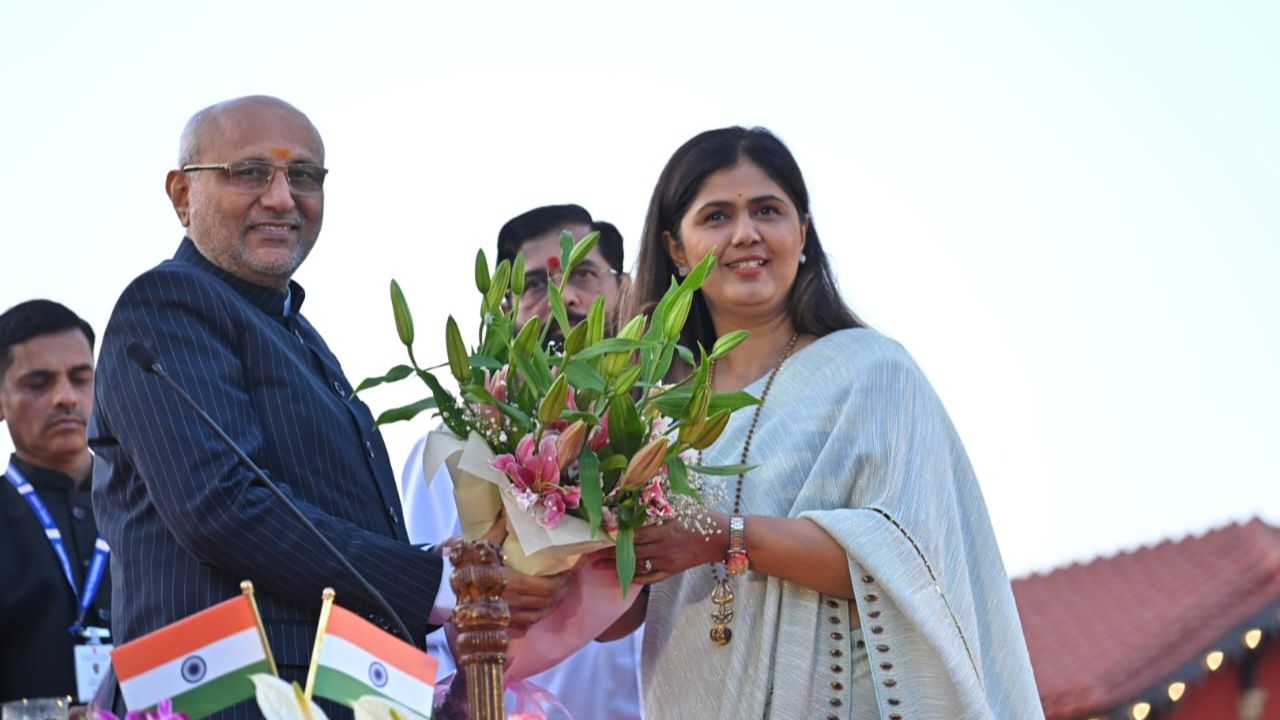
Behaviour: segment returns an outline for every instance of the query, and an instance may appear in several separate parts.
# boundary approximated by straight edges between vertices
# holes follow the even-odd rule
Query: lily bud
[[[632,365],[620,375],[615,385],[614,394],[622,394],[631,392],[640,377],[644,368],[639,364]]]
[[[535,315],[529,319],[520,330],[512,344],[512,351],[526,357],[532,356],[541,332],[541,322],[539,317]]]
[[[567,406],[568,387],[567,375],[561,374],[555,380],[549,389],[538,410],[538,420],[544,427],[556,421]]]
[[[689,441],[690,446],[698,450],[704,450],[717,440],[727,426],[730,414],[729,410],[721,410],[707,419],[696,432],[691,434]]]
[[[404,345],[411,346],[414,341],[414,327],[412,317],[402,291],[397,282],[393,279],[390,285],[390,291],[396,328],[399,338]]]
[[[466,382],[470,374],[470,361],[456,321],[449,315],[446,325],[446,349],[450,371],[460,383]]]
[[[589,346],[601,341],[604,337],[605,317],[605,309],[604,296],[599,294],[593,302],[591,307],[587,315],[587,324],[588,328],[585,346]]]
[[[606,377],[615,377],[624,370],[634,351],[622,351],[624,352],[605,353],[601,370]],[[616,337],[620,339],[639,340],[643,337],[647,316],[641,314],[631,319],[618,333]]]
[[[664,336],[667,342],[673,342],[678,338],[685,325],[691,309],[693,298],[693,292],[685,292],[678,295],[678,296],[667,312],[664,325]]]
[[[487,261],[484,250],[478,250],[475,262],[475,281],[477,289],[483,294],[487,292],[490,286],[491,279],[488,268]]]
[[[576,354],[584,348],[587,340],[588,326],[586,322],[579,322],[568,334],[564,342],[564,352],[566,357]]]
[[[699,426],[705,421],[709,408],[711,389],[705,384],[699,384],[695,389],[687,406],[682,416],[683,420],[695,426]]]
[[[510,276],[510,285],[512,294],[518,297],[523,294],[525,287],[525,259],[522,251],[517,253]]]
[[[577,460],[587,435],[587,424],[581,420],[577,420],[570,425],[562,432],[557,440],[557,456],[560,467],[565,468]]]
[[[629,463],[620,480],[620,486],[624,489],[631,489],[641,487],[651,479],[665,463],[665,458],[668,447],[668,440],[664,437],[652,441],[639,450]]]

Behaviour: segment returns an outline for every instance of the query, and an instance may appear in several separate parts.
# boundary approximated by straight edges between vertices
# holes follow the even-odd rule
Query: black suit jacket
[[[376,605],[285,509],[158,378],[145,374],[125,357],[129,343],[140,340],[155,352],[163,366],[285,492],[387,599],[421,644],[440,581],[442,559],[408,544],[396,484],[384,444],[367,407],[355,398],[338,362],[314,328],[298,312],[305,294],[295,282],[288,294],[246,283],[208,262],[186,238],[173,258],[135,279],[121,295],[104,334],[98,365],[91,442],[98,458],[92,495],[99,524],[112,548],[113,634],[117,643],[126,642],[239,593],[240,580],[253,580],[276,661],[282,666],[305,667],[312,649],[323,587],[337,589],[337,602],[389,627]]]

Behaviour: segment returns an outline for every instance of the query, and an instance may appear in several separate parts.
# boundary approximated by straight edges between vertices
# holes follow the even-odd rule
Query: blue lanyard
[[[96,540],[94,554],[87,572],[84,594],[79,593],[75,580],[71,562],[62,539],[61,532],[57,527],[50,512],[33,487],[14,464],[10,463],[5,475],[20,495],[28,502],[41,524],[64,573],[73,594],[78,596],[78,614],[75,622],[68,630],[73,634],[83,634],[85,630],[83,624],[88,611],[97,595],[106,570],[110,546],[100,534]]]

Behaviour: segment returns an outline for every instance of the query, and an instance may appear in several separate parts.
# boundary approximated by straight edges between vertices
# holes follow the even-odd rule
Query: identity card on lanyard
[[[108,564],[109,546],[101,535],[95,540],[95,550],[86,575],[83,592],[78,588],[70,559],[60,531],[47,507],[23,474],[14,463],[10,463],[5,476],[30,506],[44,529],[45,534],[62,568],[66,580],[77,600],[77,615],[75,621],[68,629],[69,634],[87,639],[88,644],[76,647],[76,675],[80,702],[90,701],[109,664],[104,660],[112,647],[100,641],[110,634],[105,628],[84,627],[86,616],[98,593]]]

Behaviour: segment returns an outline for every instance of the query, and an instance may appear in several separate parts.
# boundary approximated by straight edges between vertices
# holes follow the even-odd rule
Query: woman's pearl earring
[[[807,260],[807,256],[803,253],[802,252],[799,258],[799,262],[801,265],[805,264]]]
[[[688,267],[680,266],[676,266],[677,274],[681,277],[686,277],[689,271]]]

